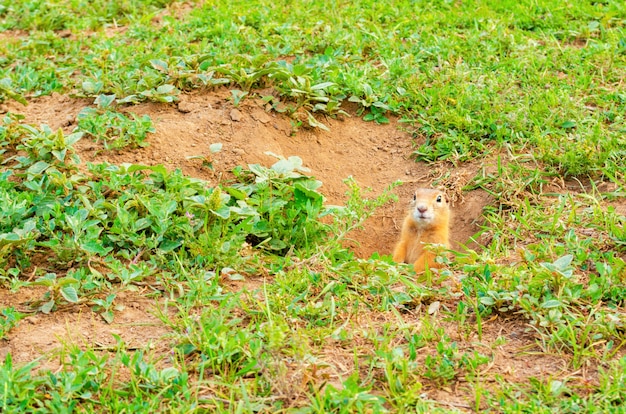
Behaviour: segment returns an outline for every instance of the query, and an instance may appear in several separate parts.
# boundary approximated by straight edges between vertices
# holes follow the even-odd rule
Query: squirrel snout
[[[425,213],[428,209],[428,207],[424,206],[417,206],[417,210],[421,213]]]

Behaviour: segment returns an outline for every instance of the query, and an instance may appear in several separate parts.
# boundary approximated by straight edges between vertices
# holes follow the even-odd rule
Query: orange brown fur
[[[403,223],[400,240],[394,249],[393,260],[398,263],[413,263],[416,274],[424,271],[426,266],[430,268],[442,267],[435,260],[436,254],[424,248],[424,244],[439,244],[449,248],[449,233],[450,211],[446,195],[442,191],[421,188],[416,190],[411,207]]]

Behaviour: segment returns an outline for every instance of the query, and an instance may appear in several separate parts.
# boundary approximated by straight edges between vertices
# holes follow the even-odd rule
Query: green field
[[[0,412],[368,412],[625,413],[626,371],[626,3],[617,0],[575,1],[538,0],[498,1],[334,1],[0,0],[0,110],[0,131],[0,288],[3,298],[26,294],[37,296],[28,303],[0,303],[0,351],[32,317],[45,318],[65,312],[81,312],[114,323],[120,297],[130,293],[151,301],[164,327],[166,347],[128,347],[121,335],[112,333],[116,346],[65,343],[53,353],[20,362],[6,351],[0,366]],[[362,260],[344,246],[347,234],[394,197],[387,191],[368,200],[366,191],[349,182],[345,206],[328,206],[316,179],[307,175],[296,156],[273,164],[239,166],[218,186],[159,166],[82,163],[75,143],[90,139],[103,151],[133,151],[148,145],[155,121],[126,110],[143,101],[175,104],[183,95],[228,87],[234,107],[248,99],[263,99],[272,112],[290,119],[295,138],[303,128],[329,129],[325,120],[351,111],[365,123],[388,123],[393,116],[415,137],[414,162],[453,169],[497,159],[495,169],[477,168],[463,191],[482,189],[494,200],[484,211],[487,246],[450,253],[445,270],[416,276],[410,266],[396,265],[384,251]],[[53,93],[94,103],[79,113],[74,131],[64,131],[26,123],[19,109]],[[245,283],[262,274],[264,283]]]

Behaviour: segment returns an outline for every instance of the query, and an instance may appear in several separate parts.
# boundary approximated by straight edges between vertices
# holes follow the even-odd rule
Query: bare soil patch
[[[9,333],[8,339],[0,340],[0,358],[4,359],[7,353],[11,354],[13,361],[17,363],[26,363],[43,356],[38,368],[55,370],[60,367],[61,357],[59,351],[62,344],[79,346],[84,345],[104,352],[114,350],[117,344],[114,334],[119,336],[127,350],[143,348],[148,345],[153,350],[170,349],[164,336],[169,331],[156,316],[156,304],[154,300],[148,299],[139,292],[126,291],[117,293],[115,318],[112,324],[106,323],[102,317],[88,308],[77,305],[48,314],[39,313],[30,315]],[[0,291],[0,307],[12,306],[21,311],[27,310],[29,303],[40,300],[44,293],[44,289],[22,289],[15,294],[3,288]]]

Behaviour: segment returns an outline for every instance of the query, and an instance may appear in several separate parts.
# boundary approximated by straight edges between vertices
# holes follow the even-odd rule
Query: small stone
[[[6,359],[7,355],[11,353],[11,348],[8,346],[3,346],[1,347],[0,348],[0,359],[4,361]]]
[[[40,322],[40,318],[37,316],[32,316],[30,317],[29,317],[25,320],[30,324],[35,325],[39,323]]]
[[[232,121],[238,122],[241,121],[242,117],[242,113],[238,110],[236,109],[232,109],[229,114]]]
[[[240,148],[235,148],[231,151],[235,154],[240,155],[244,155],[246,154],[245,150],[244,150]]]
[[[266,112],[262,111],[257,111],[252,113],[251,114],[252,118],[264,124],[270,123],[271,119],[271,118]]]
[[[195,105],[192,104],[192,103],[184,101],[182,101],[178,103],[178,108],[179,112],[183,113],[187,113],[191,112],[195,109]]]

